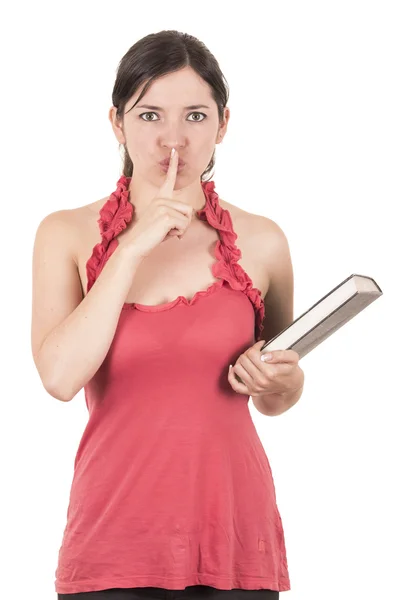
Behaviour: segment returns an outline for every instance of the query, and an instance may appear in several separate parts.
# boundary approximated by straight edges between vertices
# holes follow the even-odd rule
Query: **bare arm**
[[[33,252],[33,266],[32,321],[31,338],[33,358],[43,384],[48,393],[59,400],[70,401],[94,375],[105,358],[114,336],[122,307],[142,258],[135,255],[132,248],[117,247],[109,259],[89,293],[83,298],[80,279],[72,248],[77,232],[66,210],[52,213],[43,219],[37,229]]]

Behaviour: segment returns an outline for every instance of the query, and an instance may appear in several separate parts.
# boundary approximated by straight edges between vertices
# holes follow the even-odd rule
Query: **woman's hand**
[[[178,152],[171,153],[169,167],[164,181],[156,195],[145,209],[138,221],[131,222],[118,236],[118,241],[120,246],[129,248],[134,256],[144,258],[148,256],[154,248],[171,237],[177,235],[181,240],[192,220],[193,207],[187,203],[174,199],[174,189],[177,177],[178,165]]]
[[[232,368],[229,368],[228,379],[231,386],[237,393],[253,396],[276,394],[284,395],[293,391],[299,389],[303,386],[304,376],[302,369],[298,366],[299,358],[298,353],[292,350],[279,350],[270,352],[272,357],[270,361],[262,361],[261,358],[265,357],[267,353],[261,354],[260,349],[264,345],[264,340],[260,340],[241,354]],[[237,376],[243,381],[239,383]]]

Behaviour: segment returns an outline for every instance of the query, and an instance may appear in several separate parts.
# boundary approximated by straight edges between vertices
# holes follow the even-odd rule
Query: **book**
[[[286,328],[270,340],[265,342],[260,351],[284,350],[291,349],[297,352],[301,359],[344,325],[375,300],[384,293],[373,278],[364,275],[352,274],[343,281],[296,319]]]

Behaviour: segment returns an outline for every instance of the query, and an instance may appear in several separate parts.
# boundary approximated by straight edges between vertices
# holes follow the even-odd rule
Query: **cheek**
[[[128,150],[132,161],[146,162],[149,160],[153,160],[153,156],[156,154],[155,149],[155,137],[151,132],[145,131],[140,127],[135,127],[134,129],[129,131],[126,136]]]
[[[202,131],[196,135],[191,137],[190,141],[190,145],[193,153],[200,161],[204,161],[211,156],[214,149],[214,137],[211,132],[206,132]]]

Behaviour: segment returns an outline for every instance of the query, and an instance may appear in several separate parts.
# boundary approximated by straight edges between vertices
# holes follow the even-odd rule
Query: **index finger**
[[[172,198],[176,179],[177,174],[178,160],[178,154],[177,150],[173,148],[174,152],[171,151],[170,161],[168,170],[166,174],[166,178],[164,182],[160,188],[160,197]]]

